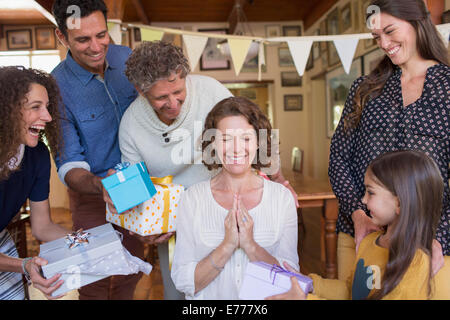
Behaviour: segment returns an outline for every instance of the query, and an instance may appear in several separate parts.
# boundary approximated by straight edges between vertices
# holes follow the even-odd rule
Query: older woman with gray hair
[[[202,165],[201,153],[194,148],[202,146],[197,144],[202,131],[204,120],[209,111],[220,101],[233,95],[223,85],[213,78],[197,75],[189,75],[190,70],[188,62],[181,49],[171,44],[157,41],[153,42],[144,42],[133,51],[126,63],[126,76],[140,94],[126,111],[121,121],[119,132],[119,142],[123,160],[132,164],[144,161],[151,175],[161,177],[172,175],[174,183],[181,184],[186,188],[196,183],[211,178],[211,173]],[[163,279],[165,299],[182,299],[183,295],[176,290],[170,277],[167,241],[174,233],[167,233],[162,235],[142,237],[136,234],[142,241],[153,244],[158,244],[158,252]],[[109,203],[110,210],[114,212],[115,208]]]

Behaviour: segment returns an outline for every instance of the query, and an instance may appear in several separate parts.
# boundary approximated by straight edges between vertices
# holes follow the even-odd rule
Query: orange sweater
[[[381,281],[388,259],[388,249],[378,246],[375,241],[381,235],[381,231],[370,234],[363,239],[357,253],[354,270],[348,280],[325,279],[315,274],[308,275],[313,279],[314,293],[307,296],[308,300],[325,299],[339,300],[358,299],[364,299],[374,293],[375,289],[380,288]],[[409,267],[398,285],[387,295],[382,299],[393,300],[408,300],[427,299],[428,287],[429,266],[430,258],[424,251],[418,249]]]

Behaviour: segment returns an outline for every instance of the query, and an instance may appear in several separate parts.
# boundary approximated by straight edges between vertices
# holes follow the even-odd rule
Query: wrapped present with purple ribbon
[[[243,300],[262,300],[273,295],[284,293],[291,288],[291,282],[290,278],[293,276],[296,277],[300,286],[305,293],[311,292],[313,287],[313,282],[311,278],[300,274],[290,272],[283,268],[277,265],[273,265],[261,261],[257,262],[248,262],[242,285],[239,294],[239,298]]]
[[[111,224],[109,223],[84,231],[81,229],[67,235],[59,239],[40,245],[40,251],[39,256],[47,260],[49,264],[42,266],[43,276],[48,279],[58,273],[61,273],[61,279],[65,282],[51,296],[56,296],[81,287],[88,284],[102,279],[112,275],[126,275],[141,272],[148,274],[153,270],[151,265],[132,255],[124,248],[121,242],[121,234],[115,230]]]

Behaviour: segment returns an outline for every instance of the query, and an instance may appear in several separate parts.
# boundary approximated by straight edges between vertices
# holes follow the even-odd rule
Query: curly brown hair
[[[249,124],[253,127],[257,134],[257,145],[260,147],[255,160],[252,164],[252,168],[259,170],[264,167],[270,167],[271,163],[265,161],[263,162],[261,158],[267,156],[267,158],[271,158],[272,134],[272,128],[269,120],[255,103],[244,97],[229,97],[218,102],[208,114],[205,121],[204,129],[202,135],[202,149],[203,155],[209,151],[208,148],[214,141],[214,136],[210,138],[206,136],[206,133],[211,130],[217,129],[219,121],[226,117],[233,116],[242,116],[246,118]],[[211,153],[207,155],[208,157],[205,162],[205,156],[202,160],[203,164],[210,170],[216,169],[223,166],[217,159],[214,148]],[[260,141],[262,130],[266,130],[266,141]],[[260,150],[265,148],[266,154],[260,154],[264,150]],[[211,159],[214,159],[211,164]]]
[[[46,88],[49,99],[48,111],[53,120],[46,125],[44,132],[40,132],[39,141],[46,141],[51,152],[54,156],[58,150],[58,145],[60,142],[60,130],[58,105],[60,101],[59,89],[56,82],[52,76],[42,71],[21,66],[9,66],[5,67],[0,67],[0,181],[5,180],[9,177],[12,172],[7,163],[16,156],[19,147],[22,142],[21,139],[24,123],[21,110],[26,100],[26,96],[30,90],[31,85],[35,83],[41,85]]]
[[[190,71],[189,63],[187,59],[180,48],[172,44],[159,41],[153,41],[151,42],[145,41],[136,48],[133,51],[126,62],[126,69],[125,73],[129,81],[142,92],[147,92],[156,81],[169,78],[172,74],[181,72],[180,78],[185,78]]]

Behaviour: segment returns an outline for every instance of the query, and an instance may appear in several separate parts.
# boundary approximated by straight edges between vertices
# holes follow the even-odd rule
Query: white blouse
[[[214,200],[209,180],[192,185],[181,197],[177,221],[177,237],[171,275],[175,285],[178,290],[185,293],[187,299],[195,299],[230,300],[237,299],[249,259],[242,249],[237,249],[233,254],[217,277],[206,287],[196,294],[194,279],[196,266],[203,259],[223,241],[225,233],[224,220],[229,212]],[[297,243],[298,235],[297,212],[292,194],[287,188],[280,184],[264,179],[263,194],[261,201],[257,206],[248,212],[254,221],[253,233],[255,241],[282,264],[284,260],[299,270],[298,261]]]

